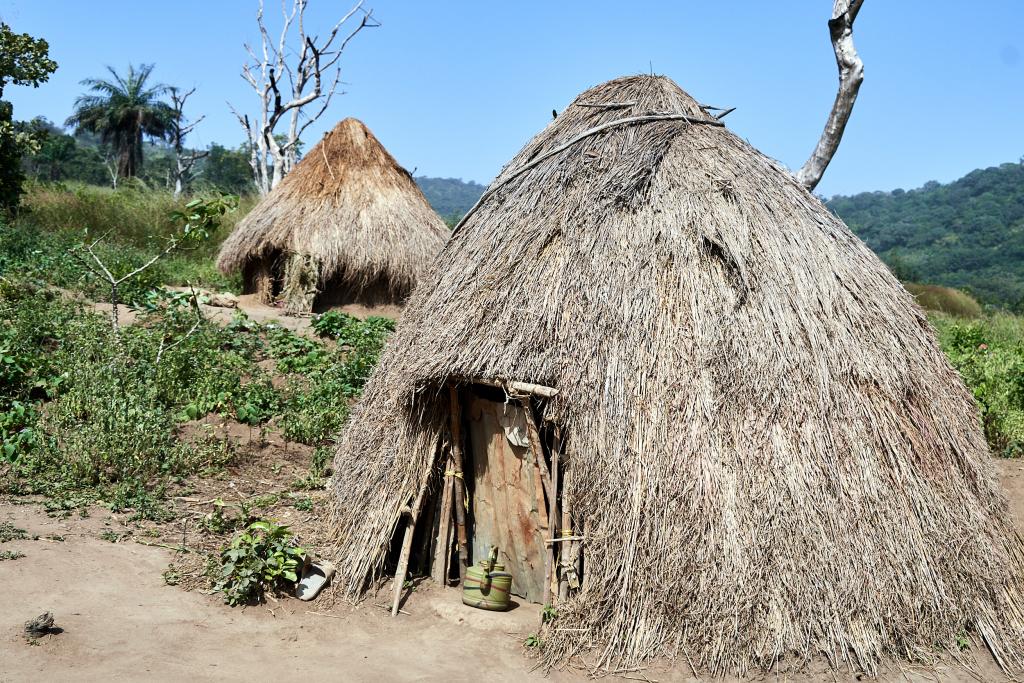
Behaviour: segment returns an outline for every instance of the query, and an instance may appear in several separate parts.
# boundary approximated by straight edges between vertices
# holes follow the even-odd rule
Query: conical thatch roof
[[[222,246],[217,265],[225,273],[243,268],[249,260],[276,253],[310,255],[318,260],[321,282],[358,289],[381,282],[397,297],[406,296],[440,250],[450,233],[438,215],[434,212],[408,172],[400,166],[363,123],[350,117],[338,123],[238,225]]]
[[[610,122],[659,112],[709,118],[697,102],[666,77],[637,76],[615,80],[586,91],[512,160],[442,252],[430,276],[417,288],[341,440],[335,464],[338,583],[353,596],[380,571],[403,505],[414,499],[433,450],[446,439],[447,397],[439,389],[449,377],[531,381],[559,389],[544,415],[561,423],[573,513],[586,522],[584,585],[542,635],[544,656],[552,664],[582,653],[590,666],[630,667],[654,656],[677,656],[703,672],[799,665],[813,657],[872,672],[882,660],[932,657],[936,645],[955,651],[958,635],[977,633],[1005,667],[1022,662],[1021,546],[995,475],[971,395],[945,359],[921,310],[875,255],[785,170],[725,128],[676,120],[613,125],[566,146],[581,133]]]

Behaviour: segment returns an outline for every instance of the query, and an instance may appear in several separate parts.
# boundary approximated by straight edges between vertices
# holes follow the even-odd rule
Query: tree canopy
[[[114,148],[118,156],[118,174],[123,177],[136,177],[143,165],[143,137],[165,138],[174,120],[174,109],[159,98],[170,90],[167,85],[148,83],[155,65],[144,64],[137,67],[130,65],[123,76],[108,66],[112,79],[86,79],[81,82],[92,92],[76,98],[74,112],[65,123],[80,130],[99,134],[102,141]]]
[[[26,33],[16,33],[8,24],[0,22],[0,98],[4,93],[4,89],[7,84],[37,87],[49,77],[57,68],[57,63],[48,56],[49,45],[46,40],[33,37]]]
[[[1023,161],[973,171],[948,185],[932,181],[917,189],[907,191],[873,192],[833,197],[827,205],[904,278],[965,289],[984,302],[1024,311],[1024,165]]]

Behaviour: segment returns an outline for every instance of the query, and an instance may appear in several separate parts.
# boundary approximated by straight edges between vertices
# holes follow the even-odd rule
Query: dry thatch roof
[[[637,75],[588,89],[509,163],[479,206],[458,229],[415,294],[342,438],[335,463],[338,584],[353,597],[380,572],[400,511],[417,493],[427,461],[445,434],[447,402],[439,387],[452,376],[523,380],[559,388],[545,415],[561,421],[574,514],[586,521],[584,585],[543,634],[543,656],[553,665],[580,654],[591,667],[628,667],[660,655],[679,656],[700,670],[717,673],[799,665],[815,656],[869,672],[888,659],[930,658],[937,644],[955,652],[958,635],[977,633],[1005,667],[1022,664],[1021,545],[997,481],[971,396],[949,365],[919,307],[875,255],[782,167],[724,128],[675,120],[610,126],[544,158],[586,130],[620,119],[668,111],[707,119],[699,105],[668,78]]]
[[[397,297],[407,294],[443,246],[449,232],[408,173],[401,167],[363,123],[351,117],[342,121],[317,144],[276,187],[238,225],[222,246],[217,265],[225,273],[243,268],[248,260],[279,252],[314,256],[319,260],[321,281],[359,289],[382,280]]]

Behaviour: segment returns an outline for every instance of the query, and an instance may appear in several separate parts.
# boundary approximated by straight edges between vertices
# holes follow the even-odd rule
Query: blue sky
[[[366,0],[383,26],[356,37],[343,61],[346,92],[305,136],[310,144],[339,119],[352,115],[364,120],[405,167],[423,175],[460,177],[487,183],[515,152],[583,89],[617,76],[653,70],[671,77],[702,102],[738,108],[727,120],[731,129],[792,168],[800,167],[816,142],[835,93],[837,71],[825,27],[831,0],[677,2],[434,2],[403,0]],[[825,195],[920,185],[929,180],[950,181],[973,169],[1019,159],[1024,153],[1024,3],[1019,0],[867,0],[856,24],[855,39],[866,66],[866,79],[844,141],[818,189]],[[255,0],[178,0],[172,4],[131,0],[0,0],[0,17],[18,30],[46,38],[61,69],[40,89],[6,88],[18,119],[42,115],[59,122],[68,115],[82,78],[101,75],[106,64],[121,69],[128,63],[154,62],[159,81],[196,89],[191,112],[207,114],[192,140],[197,147],[213,142],[236,146],[244,137],[226,102],[252,111],[255,97],[238,75],[245,55],[241,44],[256,39]],[[324,29],[350,5],[349,0],[310,0],[307,25]]]

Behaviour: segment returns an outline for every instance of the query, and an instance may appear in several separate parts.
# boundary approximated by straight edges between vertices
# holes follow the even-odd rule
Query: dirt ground
[[[311,316],[286,316],[283,308],[270,306],[259,301],[255,294],[235,296],[219,294],[196,288],[197,295],[204,296],[220,305],[201,304],[201,310],[205,318],[223,325],[230,323],[237,309],[242,311],[253,321],[260,324],[273,322],[300,335],[315,337],[315,333],[310,328]],[[328,308],[362,318],[373,316],[387,317],[396,320],[400,318],[402,307],[394,305],[364,306],[357,303]],[[133,324],[137,316],[136,311],[125,305],[118,304],[118,318],[121,323],[127,325]],[[91,305],[96,311],[109,314],[111,310],[110,302],[97,302]],[[82,298],[69,290],[60,290],[67,298]],[[169,291],[185,292],[190,290],[184,287],[167,287]],[[230,301],[234,306],[221,305]]]
[[[384,592],[356,607],[326,597],[307,604],[285,596],[261,606],[230,609],[215,595],[164,584],[163,571],[183,556],[156,544],[172,539],[175,529],[149,533],[146,526],[110,542],[131,524],[101,507],[93,507],[86,518],[76,513],[64,518],[49,517],[37,502],[9,498],[0,502],[0,520],[26,530],[31,538],[3,543],[0,550],[25,553],[22,559],[0,561],[0,681],[49,680],[296,680],[301,678],[388,681],[522,681],[526,680],[581,681],[589,678],[585,670],[533,671],[533,662],[522,650],[523,639],[537,627],[536,611],[525,606],[500,615],[461,606],[458,591],[421,582],[402,607],[406,613],[392,619],[385,606],[389,595]],[[889,671],[878,678],[882,681],[1007,681],[983,652],[977,672],[947,665]],[[1018,461],[998,461],[1003,481],[1018,519],[1024,519],[1024,464]],[[687,666],[682,663],[609,677],[615,680],[694,681]],[[21,633],[24,622],[46,611],[53,612],[61,632],[28,644]],[[220,487],[255,488],[252,471],[241,465],[219,480]],[[792,676],[767,676],[762,679],[812,682],[861,680],[819,671]],[[209,488],[175,500],[191,501],[211,493]],[[273,447],[272,439],[258,443],[255,455]],[[229,424],[214,427],[230,431],[238,428]]]

